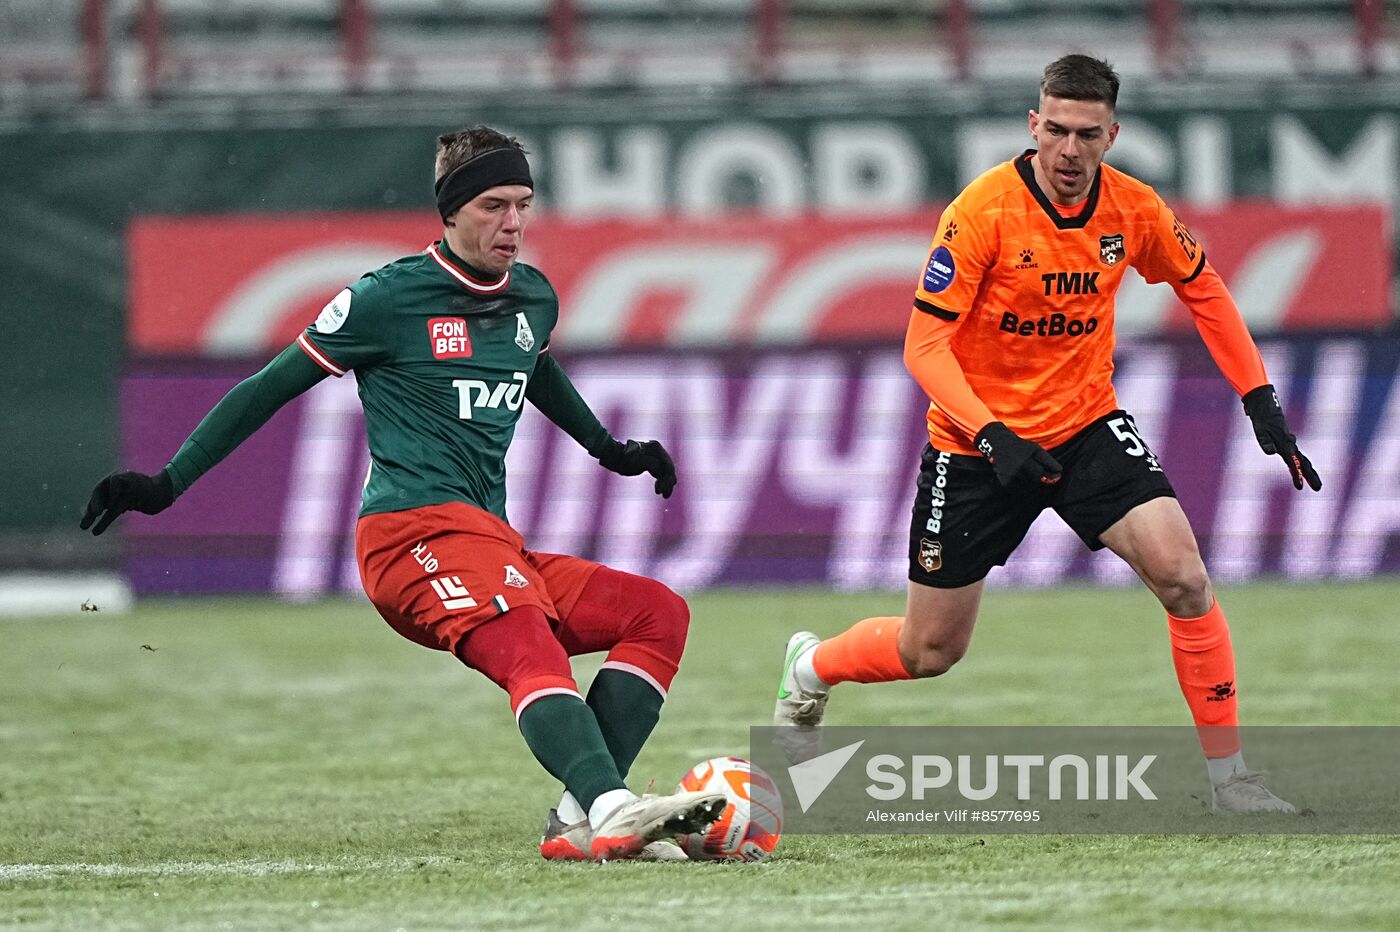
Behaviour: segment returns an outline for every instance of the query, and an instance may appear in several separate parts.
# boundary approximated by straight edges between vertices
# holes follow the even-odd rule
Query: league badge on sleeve
[[[350,311],[352,298],[352,292],[347,288],[339,292],[322,310],[315,322],[315,328],[318,333],[327,334],[336,332],[344,323]]]
[[[923,284],[924,290],[930,293],[940,293],[949,287],[955,278],[955,265],[953,255],[947,247],[940,245],[931,252],[923,277]]]
[[[1122,234],[1117,234],[1110,236],[1100,236],[1100,249],[1101,261],[1110,266],[1116,266],[1125,256],[1124,238]]]

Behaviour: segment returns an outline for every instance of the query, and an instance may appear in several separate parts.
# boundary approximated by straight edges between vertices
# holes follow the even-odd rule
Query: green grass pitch
[[[998,926],[1008,928],[1400,928],[1400,841],[1393,837],[792,837],[766,864],[548,864],[537,857],[537,833],[558,789],[527,755],[501,694],[450,658],[401,641],[362,601],[302,606],[239,600],[152,602],[127,617],[77,612],[68,616],[0,622],[0,928],[424,929],[455,928],[869,928]],[[831,723],[1181,724],[1188,715],[1173,678],[1163,617],[1144,591],[989,593],[969,657],[944,678],[916,683],[837,689]],[[1237,588],[1221,594],[1234,631],[1246,721],[1259,724],[1400,723],[1400,642],[1394,625],[1400,582],[1342,586]],[[785,637],[800,626],[832,634],[860,616],[901,612],[902,598],[800,590],[696,595],[689,651],[658,732],[633,769],[633,788],[667,787],[701,758],[746,751],[746,726],[767,721]],[[597,664],[578,664],[584,682]]]

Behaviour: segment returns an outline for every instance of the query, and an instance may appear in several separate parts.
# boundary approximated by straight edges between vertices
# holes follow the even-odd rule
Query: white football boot
[[[590,861],[593,832],[587,819],[565,826],[555,809],[551,808],[540,844],[541,856],[548,860]],[[648,843],[634,859],[640,861],[670,862],[690,860],[683,850],[672,840],[662,839]]]
[[[1278,797],[1263,784],[1264,773],[1240,770],[1212,789],[1212,811],[1235,813],[1274,813],[1297,814],[1298,810],[1294,805]]]
[[[588,861],[592,859],[590,853],[592,837],[591,827],[587,819],[571,824],[565,824],[559,816],[557,809],[550,809],[545,828],[540,843],[541,856],[548,860]]]
[[[804,690],[799,683],[794,669],[798,659],[816,648],[821,640],[813,632],[802,631],[795,634],[789,639],[776,699],[773,722],[778,728],[775,736],[779,745],[791,763],[797,764],[817,756],[820,752],[820,736],[818,727],[822,723],[829,694],[829,688],[818,691]]]
[[[635,859],[649,845],[662,839],[680,835],[704,832],[723,812],[729,801],[723,792],[679,792],[666,796],[645,795],[625,802],[603,819],[594,833],[590,843],[590,856],[597,861]]]

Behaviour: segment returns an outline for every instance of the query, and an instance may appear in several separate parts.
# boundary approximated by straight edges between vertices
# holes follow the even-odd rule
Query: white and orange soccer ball
[[[780,793],[774,781],[762,770],[745,759],[734,757],[722,757],[708,760],[697,765],[681,779],[681,791],[721,791],[728,797],[728,805],[706,832],[680,836],[676,840],[692,860],[710,860],[755,862],[763,860],[773,852],[781,837],[783,815]]]

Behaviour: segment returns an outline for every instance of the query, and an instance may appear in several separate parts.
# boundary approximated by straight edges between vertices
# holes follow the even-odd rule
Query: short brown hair
[[[1116,109],[1116,101],[1120,84],[1119,76],[1107,61],[1080,54],[1072,54],[1061,57],[1045,67],[1040,87],[1041,96],[1052,96],[1069,100],[1106,102],[1111,109]]]
[[[435,183],[453,170],[472,158],[482,153],[499,149],[511,148],[526,154],[525,148],[517,139],[482,125],[478,125],[453,132],[441,134],[437,140],[434,176]]]

